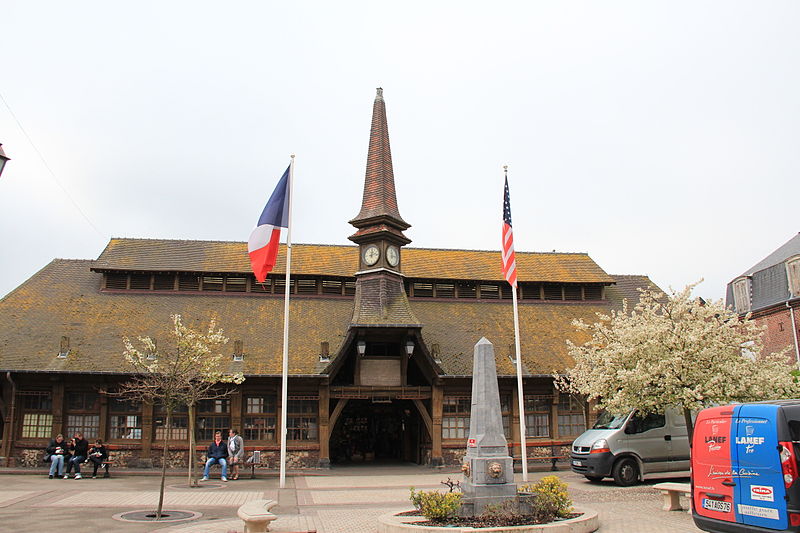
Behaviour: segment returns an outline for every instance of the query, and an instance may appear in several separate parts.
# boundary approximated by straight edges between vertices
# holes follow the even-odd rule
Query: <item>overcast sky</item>
[[[797,233],[800,192],[800,2],[640,2],[199,2],[83,2],[4,0],[0,14],[0,140],[10,160],[0,180],[0,295],[6,294],[54,258],[96,258],[111,236],[245,241],[292,153],[296,154],[293,242],[340,244],[355,230],[346,223],[359,211],[375,87],[384,87],[400,213],[411,225],[412,247],[499,249],[503,166],[508,163],[516,250],[586,252],[610,274],[647,274],[665,290],[705,278],[697,293],[706,297],[723,298],[725,284]]]

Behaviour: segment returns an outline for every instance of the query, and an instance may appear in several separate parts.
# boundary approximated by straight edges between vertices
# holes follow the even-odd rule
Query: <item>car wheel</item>
[[[602,476],[597,476],[585,475],[585,478],[589,481],[595,483],[600,482],[605,478]]]
[[[630,486],[638,483],[639,471],[637,463],[633,458],[627,457],[621,459],[614,465],[612,474],[616,484],[620,486]]]

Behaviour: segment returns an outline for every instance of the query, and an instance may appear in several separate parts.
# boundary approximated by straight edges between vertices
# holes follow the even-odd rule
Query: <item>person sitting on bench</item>
[[[104,462],[108,459],[108,451],[101,439],[97,439],[93,447],[89,451],[89,459],[93,465],[93,471],[92,478],[96,478],[98,468],[102,466]]]
[[[218,463],[222,466],[221,479],[223,482],[227,482],[227,460],[228,454],[227,443],[222,440],[222,436],[220,431],[216,431],[214,437],[214,441],[209,445],[207,457],[208,457],[205,467],[203,477],[200,481],[207,481],[209,478],[209,471],[212,464]]]

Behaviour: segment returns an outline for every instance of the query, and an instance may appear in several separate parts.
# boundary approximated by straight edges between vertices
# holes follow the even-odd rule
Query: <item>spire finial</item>
[[[379,88],[376,88],[376,99],[382,99],[383,97],[383,90],[380,86]]]

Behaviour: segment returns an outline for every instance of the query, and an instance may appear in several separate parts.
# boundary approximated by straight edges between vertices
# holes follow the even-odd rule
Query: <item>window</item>
[[[550,437],[550,420],[552,401],[552,396],[524,396],[526,435],[528,437]]]
[[[794,297],[800,296],[800,257],[796,257],[787,261],[786,265],[789,290]]]
[[[750,311],[750,292],[749,279],[745,277],[734,281],[733,286],[734,300],[735,308],[738,313],[745,313]]]
[[[225,292],[246,292],[247,284],[247,278],[239,276],[227,276],[225,282]]]
[[[455,298],[455,285],[452,283],[435,283],[435,293],[437,298]]]
[[[511,427],[512,397],[509,395],[501,395],[500,398],[502,417],[502,421],[504,433],[506,439],[511,439]]]
[[[558,425],[559,437],[577,436],[583,433],[586,429],[585,417],[583,407],[579,401],[572,395],[566,394],[559,395],[558,410]]]
[[[457,298],[477,298],[477,288],[475,282],[461,281],[457,283]]]
[[[126,290],[128,286],[128,278],[127,274],[121,273],[106,273],[106,288],[109,289],[122,290]]]
[[[582,287],[579,285],[568,284],[564,286],[564,300],[574,301],[581,300],[583,299],[582,291]]]
[[[521,298],[526,300],[535,299],[541,299],[541,286],[528,283],[520,283],[521,294]]]
[[[227,397],[222,399],[204,400],[200,401],[197,406],[197,438],[200,440],[212,440],[216,431],[221,431],[223,435],[227,435],[227,430],[230,429],[230,401]]]
[[[342,294],[343,290],[343,285],[341,281],[333,280],[322,280],[322,294],[333,294],[338,295]]]
[[[433,297],[433,284],[429,283],[419,282],[415,282],[412,287],[413,291],[413,295],[415,298],[428,297]]]
[[[153,281],[153,289],[157,291],[170,290],[174,290],[175,282],[175,274],[155,274]]]
[[[442,436],[443,439],[466,439],[469,434],[471,407],[471,398],[468,396],[449,396],[444,398],[443,403]]]
[[[480,299],[500,299],[500,289],[498,285],[490,284],[480,284]]]
[[[52,398],[50,391],[28,391],[26,392],[20,392],[20,402],[22,410],[22,425],[21,438],[46,438],[50,437],[53,429]]]
[[[66,395],[66,407],[67,423],[66,432],[70,437],[76,433],[82,433],[85,439],[90,440],[99,437],[99,395],[95,392],[68,392]]]
[[[650,430],[660,428],[665,426],[665,415],[663,414],[650,413],[646,415],[642,416],[642,413],[637,412],[627,423],[625,431],[626,434],[634,434],[643,433]]]
[[[584,300],[598,300],[602,299],[602,285],[588,285],[584,287]]]
[[[287,409],[287,439],[296,441],[301,440],[317,440],[318,437],[317,424],[318,400],[304,399],[295,399],[289,398]]]
[[[163,440],[165,436],[172,440],[184,440],[188,439],[188,421],[187,408],[183,406],[175,410],[172,414],[171,427],[166,427],[166,412],[163,405],[157,404],[154,409],[154,415],[153,419],[154,429],[154,438],[157,440]]]
[[[275,441],[276,435],[276,405],[275,396],[258,395],[260,396],[245,396],[245,412],[243,434],[244,440]]]
[[[109,439],[142,439],[141,409],[140,404],[113,397],[108,400],[110,401],[108,405],[110,422],[109,426],[110,430]]]
[[[544,284],[544,300],[563,300],[562,287],[561,285],[549,284]]]
[[[130,289],[137,290],[151,290],[151,274],[133,273],[130,276]]]

